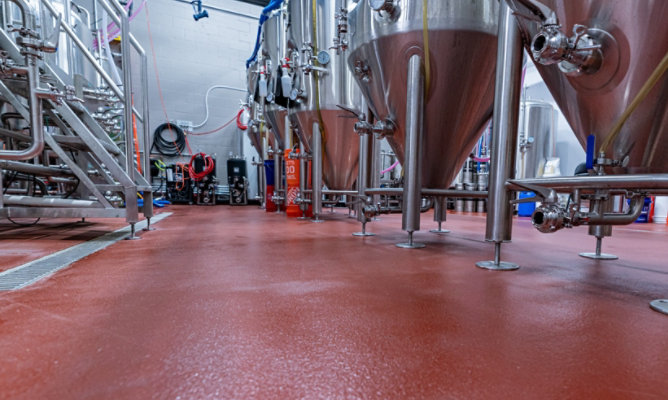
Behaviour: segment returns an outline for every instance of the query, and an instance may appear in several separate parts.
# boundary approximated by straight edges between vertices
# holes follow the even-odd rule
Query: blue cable
[[[246,62],[246,68],[248,69],[251,63],[257,59],[257,55],[259,51],[260,47],[261,40],[262,28],[263,23],[267,20],[270,13],[275,10],[279,8],[282,4],[284,0],[272,0],[263,10],[260,16],[259,21],[258,31],[255,45],[254,50],[250,58]]]

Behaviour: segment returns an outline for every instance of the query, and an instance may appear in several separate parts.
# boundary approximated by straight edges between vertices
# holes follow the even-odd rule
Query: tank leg
[[[434,205],[434,219],[438,224],[438,229],[434,229],[430,230],[431,233],[442,234],[450,233],[450,230],[442,229],[442,222],[446,220],[447,208],[446,203],[446,199],[443,197],[436,197]]]
[[[301,220],[308,220],[309,218],[306,214],[308,207],[308,203],[305,202],[306,198],[305,194],[307,183],[307,161],[306,156],[305,147],[300,140],[299,164],[300,168],[300,180],[299,197],[304,201],[300,204],[300,208],[302,215],[296,219]]]
[[[364,237],[375,236],[375,234],[370,232],[367,232],[366,229],[367,221],[363,221],[365,222],[362,222],[362,231],[353,233],[352,235],[358,237]]]
[[[313,126],[312,137],[313,142],[312,175],[312,194],[313,216],[312,222],[320,223],[325,221],[321,219],[322,213],[322,136],[320,130],[319,123],[314,121]]]
[[[476,263],[477,267],[490,270],[501,271],[508,271],[515,270],[519,269],[519,265],[514,263],[501,261],[501,243],[495,243],[495,255],[493,261],[481,261]]]
[[[603,236],[596,236],[596,249],[594,253],[584,252],[579,254],[580,257],[598,260],[614,260],[618,259],[618,256],[611,254],[602,253],[602,242]]]
[[[274,193],[280,196],[283,192],[282,200],[277,202],[277,206],[276,213],[279,214],[281,213],[281,203],[284,207],[287,207],[287,190],[283,187],[283,183],[282,164],[279,152],[275,151],[273,154],[274,166]]]
[[[402,248],[422,248],[425,244],[413,242],[413,232],[420,230],[421,182],[421,168],[423,125],[424,103],[424,79],[422,71],[422,61],[420,55],[412,55],[409,61],[407,81],[408,82],[407,95],[406,138],[404,170],[404,180],[402,213],[402,229],[408,232],[409,239],[408,243],[400,243],[395,246]]]
[[[499,33],[497,53],[496,79],[493,126],[492,151],[491,155],[488,209],[486,229],[486,240],[495,244],[495,261],[484,261],[476,263],[477,267],[494,270],[511,270],[519,268],[516,264],[501,262],[500,257],[502,243],[510,240],[512,236],[512,207],[510,203],[511,194],[505,187],[506,181],[511,178],[515,165],[515,153],[517,145],[517,134],[521,88],[521,83],[523,48],[517,22],[506,2],[500,2]]]

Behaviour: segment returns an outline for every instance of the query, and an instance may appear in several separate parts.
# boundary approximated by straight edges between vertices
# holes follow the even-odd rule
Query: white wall
[[[204,96],[210,86],[220,84],[245,89],[245,61],[251,55],[257,32],[257,20],[262,8],[231,0],[206,0],[205,4],[253,17],[246,17],[209,9],[209,17],[194,22],[192,5],[173,0],[151,0],[147,2],[158,70],[167,114],[171,121],[182,120],[200,123],[205,117]],[[236,128],[233,122],[229,127],[217,133],[205,136],[190,136],[189,140],[193,152],[201,151],[216,156],[218,163],[217,174],[220,184],[227,184],[226,160],[229,154],[241,155],[246,135]],[[150,115],[150,127],[152,134],[156,127],[167,121],[160,101],[147,27],[146,13],[142,10],[131,24],[131,30],[148,54],[148,75]],[[243,92],[224,90],[214,90],[209,97],[210,121],[199,131],[208,131],[219,127],[236,115],[240,102],[245,96]],[[188,156],[177,160],[163,160],[168,163],[175,161],[188,161]],[[251,154],[245,154],[250,161]]]

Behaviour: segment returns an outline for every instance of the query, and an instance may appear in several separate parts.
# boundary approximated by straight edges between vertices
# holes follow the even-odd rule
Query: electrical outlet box
[[[182,120],[176,120],[175,122],[177,126],[186,131],[192,131],[194,125],[192,121]]]

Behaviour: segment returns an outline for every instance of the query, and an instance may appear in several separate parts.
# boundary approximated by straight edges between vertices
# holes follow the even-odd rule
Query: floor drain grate
[[[103,249],[127,236],[130,232],[130,227],[128,226],[83,243],[79,244],[25,264],[0,273],[0,291],[8,291],[17,290],[28,286],[67,267],[73,263],[87,256]],[[156,223],[172,214],[170,213],[162,213],[155,216],[151,219],[151,223]],[[145,220],[136,224],[136,230],[142,229],[147,225]]]

